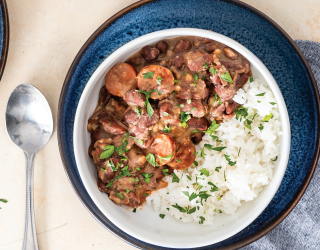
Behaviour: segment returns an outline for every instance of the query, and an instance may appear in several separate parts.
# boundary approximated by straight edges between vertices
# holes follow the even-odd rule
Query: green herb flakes
[[[227,147],[213,147],[212,145],[208,144],[204,144],[204,147],[211,151],[212,150],[220,152],[221,151]]]
[[[249,80],[251,82],[255,81],[253,80],[255,79],[251,76]]]
[[[234,166],[236,163],[236,161],[232,162],[229,155],[225,154],[224,155],[224,156],[230,166]]]
[[[165,214],[159,214],[159,216],[162,220],[163,218],[164,220]]]
[[[155,167],[155,166],[159,166],[155,159],[155,155],[150,153],[146,156],[146,159],[151,165]]]
[[[200,168],[200,172],[206,176],[206,177],[210,176],[210,172],[205,168],[201,169]]]
[[[108,145],[104,147],[104,151],[100,154],[100,159],[106,159],[110,157],[111,157],[114,152],[115,148],[114,145]]]
[[[171,174],[173,178],[172,179],[172,183],[176,182],[179,183],[180,179],[178,177],[175,173],[171,173]]]
[[[144,73],[141,75],[143,75],[145,79],[149,79],[152,78],[155,72],[153,71],[151,72]]]
[[[277,103],[273,102],[268,102],[272,105],[275,105]]]
[[[232,78],[228,72],[221,74],[221,79],[230,83],[234,83],[233,82]]]
[[[261,131],[265,128],[264,127],[261,123],[258,128],[259,128],[260,132]]]
[[[258,94],[255,96],[264,96],[266,92]]]
[[[124,199],[124,197],[122,193],[116,193],[118,197],[122,200]]]
[[[209,71],[211,73],[214,75],[216,75],[218,73],[216,69],[212,67],[211,67]]]
[[[216,170],[214,171],[219,172],[219,170],[223,167],[219,166],[214,169]]]

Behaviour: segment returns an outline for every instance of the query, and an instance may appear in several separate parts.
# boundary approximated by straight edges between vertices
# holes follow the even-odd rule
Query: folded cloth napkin
[[[320,189],[320,172],[319,161],[313,177],[305,193],[302,198],[293,210],[278,226],[265,236],[257,241],[243,248],[243,250],[251,250],[264,249],[271,250],[291,250],[320,249]],[[297,44],[307,60],[315,77],[319,91],[320,91],[320,43],[302,40],[296,40]]]

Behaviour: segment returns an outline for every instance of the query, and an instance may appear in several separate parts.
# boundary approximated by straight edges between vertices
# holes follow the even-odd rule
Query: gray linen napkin
[[[255,242],[241,249],[244,250],[255,250],[259,249],[276,250],[289,250],[320,249],[320,215],[319,211],[320,197],[320,172],[319,161],[313,177],[304,195],[292,212],[273,230],[267,235]],[[302,40],[296,40],[297,44],[306,58],[311,68],[317,82],[318,88],[320,92],[320,43]]]

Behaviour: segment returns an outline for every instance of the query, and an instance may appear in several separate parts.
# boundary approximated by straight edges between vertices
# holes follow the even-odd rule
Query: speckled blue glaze
[[[4,19],[2,10],[0,7],[0,51],[2,51],[4,42]],[[0,52],[0,57],[1,57],[1,53]],[[1,61],[2,58],[0,58]]]
[[[279,85],[288,109],[290,120],[292,136],[291,149],[289,164],[281,185],[273,200],[261,215],[251,224],[239,233],[228,239],[210,246],[197,249],[205,249],[228,246],[254,234],[270,224],[272,220],[282,213],[295,197],[303,182],[309,170],[316,147],[318,116],[315,95],[307,71],[299,57],[288,41],[271,25],[266,21],[250,11],[228,2],[216,0],[203,0],[199,1],[193,0],[160,0],[143,6],[130,12],[115,21],[100,34],[84,52],[62,94],[62,103],[60,110],[59,132],[61,133],[61,145],[70,177],[85,204],[98,220],[108,225],[111,230],[126,240],[143,248],[163,249],[135,239],[118,229],[101,213],[91,200],[82,183],[76,167],[73,149],[73,124],[77,106],[82,92],[88,80],[95,70],[102,62],[107,57],[114,51],[126,43],[142,35],[163,29],[183,27],[191,27],[212,30],[232,38],[248,48],[266,65]]]

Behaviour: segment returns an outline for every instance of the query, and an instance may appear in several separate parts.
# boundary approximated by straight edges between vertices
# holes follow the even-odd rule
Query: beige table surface
[[[37,87],[46,97],[52,109],[54,122],[56,122],[59,95],[66,73],[78,51],[91,34],[106,20],[120,10],[136,1],[131,0],[7,0],[10,22],[10,44],[7,62],[4,74],[0,84],[0,198],[7,198],[9,202],[0,206],[0,250],[10,250],[21,249],[23,236],[25,213],[25,162],[23,153],[16,148],[7,136],[5,129],[4,116],[7,101],[10,94],[16,86],[22,83],[30,83]],[[81,203],[72,189],[65,174],[59,154],[57,139],[57,130],[55,125],[53,135],[50,141],[37,155],[35,162],[35,172],[34,185],[36,226],[39,246],[41,250],[48,249],[61,250],[80,249],[135,249],[107,231],[92,217]],[[294,39],[306,39],[320,42],[320,0],[243,0],[266,14],[274,20]]]

